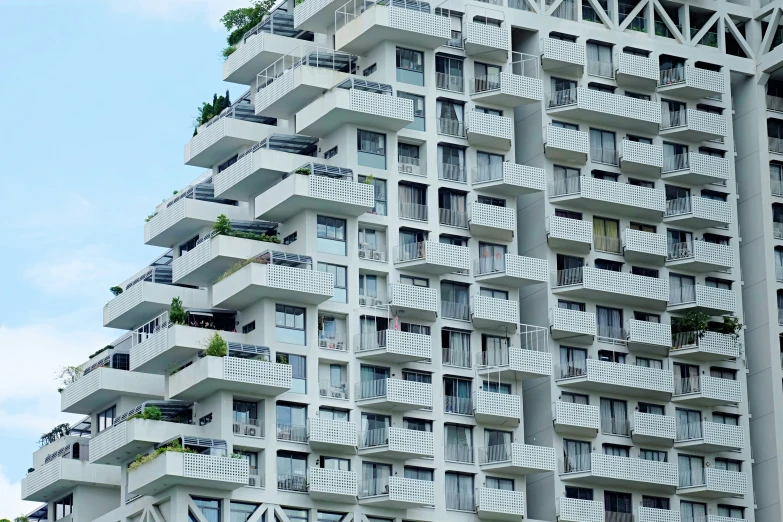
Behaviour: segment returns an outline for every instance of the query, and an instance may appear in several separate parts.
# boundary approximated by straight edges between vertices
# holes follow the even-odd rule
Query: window
[[[288,364],[292,366],[292,383],[290,392],[297,393],[306,394],[306,356],[281,353],[277,353],[276,361],[281,364]]]
[[[405,128],[418,131],[425,131],[425,97],[398,91],[398,97],[411,100],[413,104],[413,108],[414,120]]]
[[[463,284],[447,281],[441,282],[441,313],[444,318],[466,321],[470,321],[469,286]]]
[[[453,227],[467,229],[468,225],[467,198],[465,193],[453,190],[445,189],[440,189],[438,193],[439,219],[440,224]]]
[[[346,221],[342,219],[318,215],[317,220],[317,242],[318,252],[340,255],[346,255]]]
[[[514,491],[514,481],[513,479],[494,477],[487,476],[485,479],[485,488],[510,491]]]
[[[500,110],[483,107],[475,106],[474,110],[479,113],[492,115],[502,117],[503,115],[502,111]]]
[[[415,286],[424,287],[429,287],[429,283],[428,279],[416,277],[412,276],[400,275],[400,284]]]
[[[600,251],[610,253],[621,254],[619,230],[619,221],[612,219],[597,217],[593,217],[593,230],[594,244],[596,251]]]
[[[695,302],[695,277],[672,273],[670,271],[669,278],[669,290],[670,294],[669,303],[670,305],[691,302]]]
[[[560,378],[569,378],[582,376],[586,374],[586,370],[587,350],[579,348],[560,346]]]
[[[286,451],[279,451],[277,455],[277,484],[278,490],[305,492],[307,491],[307,454],[298,453]],[[291,510],[294,516],[285,508],[286,513],[292,521],[307,521],[307,510]]]
[[[632,495],[628,493],[624,493],[605,491],[604,494],[604,500],[605,520],[612,520],[611,516],[615,516],[617,520],[630,520],[632,516]],[[616,513],[621,514],[622,515],[613,515]]]
[[[408,479],[427,481],[433,482],[433,471],[432,469],[416,467],[412,466],[404,466],[404,477]]]
[[[425,170],[422,168],[420,158],[420,149],[418,145],[416,145],[405,143],[398,143],[398,172],[421,176],[424,175]]]
[[[276,415],[277,439],[280,440],[296,442],[307,442],[307,406],[293,403],[278,402],[276,405]]]
[[[598,350],[598,359],[602,361],[615,363],[620,364],[625,364],[627,355],[626,353],[612,351],[610,350]]]
[[[437,89],[456,92],[464,92],[464,60],[461,58],[440,54],[436,54],[435,60],[436,68],[436,85]]]
[[[664,173],[677,171],[688,168],[689,162],[688,147],[685,145],[675,143],[663,142],[663,155],[664,161],[662,170]]]
[[[364,77],[367,77],[374,73],[377,69],[377,64],[375,63],[364,69],[362,73]]]
[[[665,410],[664,406],[660,405],[639,402],[638,407],[638,412],[643,413],[657,415],[665,415]]]
[[[578,125],[576,124],[558,121],[553,120],[550,125],[556,128],[561,128],[569,130],[578,131],[579,129]],[[575,88],[575,82],[571,82],[574,83],[573,87]],[[561,81],[566,81],[565,79]]]
[[[468,511],[472,512],[475,508],[474,495],[474,479],[473,475],[451,472],[447,472],[445,476],[446,490],[446,508],[450,510]]]
[[[686,106],[684,103],[671,100],[661,100],[662,118],[661,129],[664,129],[684,126],[687,120],[686,115]]]
[[[742,462],[738,460],[718,457],[715,457],[715,468],[721,470],[725,470],[729,471],[740,472],[742,467]]]
[[[555,216],[562,217],[567,219],[582,220],[582,213],[578,212],[561,209],[555,209]]]
[[[577,90],[577,82],[572,80],[551,77],[551,97],[548,104],[550,108],[558,107],[575,104],[576,102]],[[566,128],[571,128],[573,131],[573,125],[569,124],[569,127],[565,127],[565,124],[553,122],[553,125]]]
[[[309,515],[308,510],[285,508],[284,506],[283,511],[291,522],[308,522]]]
[[[505,265],[507,249],[506,245],[479,242],[478,274],[483,274],[500,273],[505,271]]]
[[[636,93],[628,91],[626,91],[625,94],[626,97],[643,100],[647,101],[651,101],[651,96],[646,94]]]
[[[659,278],[659,271],[656,269],[649,268],[636,266],[632,266],[631,271],[632,274],[645,277],[655,278]]]
[[[443,349],[442,358],[443,365],[467,368],[471,368],[470,347],[470,332],[448,329],[441,329],[441,340]]]
[[[306,338],[305,333],[305,308],[276,304],[276,340],[283,343],[305,345]]]
[[[438,171],[439,179],[463,183],[467,182],[465,156],[465,149],[451,145],[445,144],[439,144],[437,151]]]
[[[444,412],[463,415],[472,415],[472,381],[468,379],[453,377],[444,377]]]
[[[646,508],[669,510],[670,508],[670,500],[666,498],[643,495],[642,502],[642,506]]]
[[[567,286],[582,283],[584,259],[579,257],[557,254],[556,261],[557,275],[556,286]],[[578,311],[585,311],[584,308]],[[570,307],[568,309],[575,309]]]
[[[635,311],[634,314],[634,319],[636,320],[649,322],[656,323],[660,323],[660,315],[645,312],[641,312]]]
[[[218,173],[222,172],[237,162],[238,158],[238,155],[234,155],[234,156],[218,166]]]
[[[699,456],[695,456],[680,454],[678,456],[678,464],[679,486],[684,487],[698,486],[705,484],[704,467],[704,458]]]
[[[709,190],[701,190],[700,194],[702,198],[718,201],[723,201],[723,202],[727,201],[727,195],[728,194]]]
[[[591,173],[593,178],[612,182],[618,182],[619,178],[619,175],[615,173],[599,170],[593,170]]]
[[[333,274],[334,278],[334,294],[330,301],[345,303],[347,303],[347,267],[326,263],[318,262],[317,267],[319,271]]]
[[[360,297],[378,298],[378,293],[377,276],[369,274],[359,274],[359,293]]]
[[[652,233],[657,233],[657,227],[653,225],[642,224],[642,223],[631,222],[629,228],[632,230],[645,232]]]
[[[583,303],[576,302],[564,300],[558,300],[558,308],[563,309],[582,312],[585,312],[586,310],[585,304]]]
[[[336,146],[327,151],[323,154],[324,159],[331,159],[331,158],[336,156],[338,152],[338,147]]]
[[[483,389],[488,392],[509,395],[511,394],[511,384],[491,381],[483,381]]]
[[[612,55],[612,46],[594,42],[587,42],[586,46],[588,74],[606,78],[614,78],[614,71]]]
[[[185,253],[195,248],[197,244],[199,239],[198,234],[192,238],[179,246],[179,255],[181,256]]]
[[[380,169],[386,169],[386,135],[374,132],[362,130],[357,131],[358,165]]]
[[[220,522],[221,518],[221,501],[216,499],[211,499],[192,497],[193,502],[200,511],[207,522]]]
[[[612,444],[603,444],[603,455],[617,456],[627,458],[630,456],[629,447],[625,446],[618,445]]]
[[[398,185],[399,213],[400,218],[426,222],[428,219],[427,194],[427,186],[408,183],[401,183]]]
[[[563,463],[564,465],[563,469],[565,473],[571,473],[585,471],[590,469],[591,449],[589,442],[564,439],[563,444],[564,459]]]
[[[73,512],[73,495],[69,493],[69,495],[53,503],[54,513],[54,520],[58,520],[65,517],[70,516]]]
[[[456,103],[448,100],[438,99],[436,103],[437,130],[439,134],[460,137],[465,137],[464,105],[460,103]]]
[[[707,520],[707,508],[706,504],[681,500],[680,503],[680,513],[682,522],[693,521]],[[680,481],[682,486],[682,471],[679,472],[681,477]]]
[[[473,463],[474,459],[473,455],[472,434],[472,427],[448,423],[444,425],[444,436],[445,444],[444,449],[445,453],[444,457],[446,461],[468,463]]]
[[[566,498],[593,501],[593,490],[588,488],[570,486],[566,486],[565,490],[565,494]]]
[[[359,183],[368,183],[374,186],[375,199],[373,208],[371,211],[372,214],[383,215],[387,215],[387,184],[386,180],[375,178],[369,178],[366,176],[360,175],[358,178]]]
[[[240,400],[234,399],[232,408],[234,424],[257,425],[258,423],[258,403]],[[235,427],[235,434],[237,429],[239,427]]]
[[[417,51],[397,47],[396,54],[397,81],[414,85],[424,86],[424,53]]]
[[[607,434],[623,436],[630,436],[630,429],[626,401],[622,400],[607,398],[600,398],[600,413],[602,433]]]
[[[633,178],[629,178],[628,183],[630,185],[645,188],[651,189],[655,189],[655,183],[652,181],[642,180]]]
[[[114,419],[116,415],[116,404],[97,414],[98,432],[100,432],[112,426]]]
[[[506,207],[506,200],[502,198],[496,198],[480,195],[477,198],[477,203],[482,204],[493,206],[502,207]]]
[[[410,430],[426,432],[432,432],[432,421],[428,420],[405,417],[403,419],[403,428]]]
[[[333,420],[340,421],[349,422],[350,412],[347,410],[322,406],[319,409],[319,417],[323,419]]]
[[[588,83],[588,89],[594,91],[606,93],[614,93],[615,87],[608,85],[592,82]]]
[[[402,376],[403,380],[407,381],[423,383],[430,384],[432,383],[432,375],[429,373],[412,370],[407,370],[403,369],[402,372]]]
[[[246,334],[251,332],[255,330],[255,321],[252,321],[242,326],[241,330],[243,334]]]
[[[736,380],[736,371],[732,369],[716,367],[710,367],[710,376],[712,377],[725,379],[732,380]]]
[[[653,359],[644,357],[640,357],[636,356],[636,366],[658,369],[663,369],[663,361],[658,359]]]
[[[259,505],[240,502],[230,501],[230,522],[246,522],[248,520],[258,507]]]
[[[639,449],[639,459],[662,462],[667,462],[667,453],[664,451],[645,449]]]
[[[500,90],[500,75],[502,71],[502,67],[501,66],[482,63],[478,62],[474,62],[474,69],[473,92],[478,93],[493,90]]]
[[[503,169],[504,157],[503,155],[480,151],[477,151],[477,167],[474,182],[482,182],[501,179],[503,176]]]
[[[589,405],[589,395],[580,394],[569,392],[563,392],[560,397],[560,401],[568,403],[578,404],[583,405]]]
[[[362,464],[361,478],[360,480],[361,488],[359,492],[359,497],[364,497],[385,495],[389,495],[389,477],[391,474],[391,465],[364,461]]]
[[[595,268],[605,270],[617,272],[621,272],[622,263],[614,261],[607,260],[601,259],[595,259]]]
[[[705,286],[715,288],[726,290],[731,290],[731,281],[724,280],[716,278],[710,277],[705,277]]]
[[[736,506],[724,505],[720,504],[716,507],[718,507],[718,517],[724,517],[738,519],[744,519],[744,508]]]
[[[712,412],[712,422],[719,424],[723,424],[737,426],[739,425],[739,416],[733,414],[718,412]]]
[[[618,165],[618,157],[616,147],[616,137],[614,132],[591,128],[590,131],[590,144],[591,158],[592,162],[610,165]]]
[[[485,297],[491,298],[495,299],[508,300],[508,292],[504,290],[500,290],[489,288],[482,287],[480,290],[480,296]]]

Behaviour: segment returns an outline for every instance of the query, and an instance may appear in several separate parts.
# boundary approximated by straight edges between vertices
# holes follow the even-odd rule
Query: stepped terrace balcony
[[[650,101],[637,98],[590,89],[578,88],[556,91],[546,94],[544,98],[548,114],[559,117],[563,116],[582,120],[596,125],[601,124],[647,134],[656,134],[661,124],[661,105],[656,101]]]
[[[334,279],[332,274],[314,270],[311,257],[268,250],[260,255],[247,260],[247,264],[220,279],[212,288],[213,303],[217,307],[239,310],[260,299],[281,299],[310,304],[319,304],[333,297],[334,293]]]
[[[647,307],[660,310],[665,309],[670,302],[669,287],[668,280],[625,272],[621,272],[590,267],[582,267],[556,271],[552,275],[552,288],[554,293],[571,296],[605,300],[615,303]]]
[[[677,139],[695,143],[705,141],[725,138],[727,134],[727,120],[724,115],[711,113],[694,109],[685,109],[673,112],[663,111],[659,134],[663,137]]]
[[[555,379],[560,386],[596,391],[633,395],[642,395],[646,397],[668,400],[674,391],[674,378],[671,370],[659,369],[592,359],[556,364],[554,370]]]
[[[660,189],[653,189],[629,184],[594,178],[587,176],[582,176],[563,179],[551,182],[548,193],[551,201],[556,204],[566,202],[571,206],[597,212],[631,216],[641,219],[660,221],[666,209],[665,192]]]
[[[451,37],[451,27],[449,18],[433,13],[430,3],[416,0],[351,0],[334,10],[331,22],[335,23],[335,48],[342,51],[364,55],[385,41],[405,42],[417,48],[434,49],[446,43]]]
[[[538,57],[515,52],[512,52],[512,58],[510,72],[502,72],[498,74],[472,78],[468,80],[470,88],[471,99],[477,102],[486,102],[506,107],[513,108],[518,106],[541,101],[543,96],[543,85],[539,75]],[[474,30],[473,38],[478,39],[478,33]]]
[[[615,70],[615,78],[618,85],[632,89],[638,89],[644,91],[650,91],[655,89],[659,76],[659,67],[658,60],[650,57],[635,55],[623,52],[619,52],[615,56],[616,69]]]
[[[698,68],[690,65],[683,67],[677,67],[660,71],[658,86],[658,92],[662,94],[670,94],[678,97],[690,99],[698,99],[719,96],[725,93],[725,87],[724,76],[721,72]]]
[[[128,371],[127,353],[101,359],[86,368],[83,375],[64,389],[61,393],[61,411],[69,413],[78,413],[89,415],[96,411],[101,407],[107,407],[122,397],[134,397],[140,399],[163,399],[165,395],[165,380],[163,376],[137,372]]]
[[[584,70],[586,63],[586,50],[584,45],[559,39],[547,38],[542,38],[542,46],[541,63],[543,70],[559,76],[580,77],[584,74]]]
[[[434,458],[434,444],[433,433],[423,431],[391,427],[383,428],[364,431],[359,433],[359,442],[358,451],[360,456],[367,456],[403,460],[418,458]]]
[[[432,358],[432,336],[425,334],[414,333],[391,329],[374,332],[356,334],[354,341],[355,355],[357,359],[397,364],[416,361],[428,360]]]
[[[356,182],[352,170],[343,168],[313,163],[309,163],[284,176],[283,180],[256,198],[255,203],[255,211],[257,219],[270,220],[276,222],[283,222],[307,210],[343,216],[357,217],[371,210],[375,204],[375,196],[374,185]]]
[[[434,241],[425,241],[396,246],[393,251],[395,265],[400,269],[413,270],[417,272],[440,275],[457,272],[466,273],[470,267],[470,252],[468,248]]]

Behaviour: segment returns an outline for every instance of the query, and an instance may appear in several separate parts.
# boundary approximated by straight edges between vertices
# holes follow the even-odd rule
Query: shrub
[[[61,384],[65,387],[73,383],[81,377],[83,373],[83,369],[79,366],[63,366],[57,375],[56,380],[59,380]]]
[[[715,330],[719,333],[732,336],[736,341],[739,337],[739,333],[744,326],[736,317],[730,316],[723,316],[723,323],[719,325]]]
[[[159,212],[155,212],[155,213],[149,215],[145,218],[145,222],[148,222],[154,218],[158,213]]]
[[[114,348],[114,346],[112,345],[106,345],[106,346],[93,353],[88,356],[88,359],[91,359],[96,356],[103,352]]]
[[[208,122],[214,117],[219,115],[222,111],[231,106],[231,102],[229,96],[229,92],[227,89],[225,96],[219,96],[215,93],[213,97],[212,103],[204,102],[201,107],[198,108],[198,113],[195,119],[194,126],[195,126],[194,135],[197,135],[197,129]]]
[[[310,175],[311,173],[311,169],[307,167],[299,167],[293,172],[296,174],[306,175]]]
[[[213,230],[218,234],[226,235],[230,235],[232,231],[232,226],[230,221],[225,214],[222,214],[217,217],[215,224],[213,226]]]
[[[689,311],[682,317],[678,317],[672,318],[672,333],[695,332],[699,338],[703,337],[704,333],[707,329],[709,323],[710,317],[708,314],[696,311]]]
[[[221,357],[225,357],[228,352],[228,346],[225,340],[221,337],[217,331],[215,331],[209,341],[206,350],[205,354],[208,356]]]
[[[236,46],[232,45],[227,47],[223,49],[222,54],[223,58],[226,59],[237,50]]]
[[[115,297],[123,293],[123,289],[119,286],[114,286],[110,288],[110,291]]]
[[[188,448],[183,448],[177,440],[170,445],[158,448],[152,453],[144,455],[137,455],[135,459],[130,463],[127,469],[130,471],[134,470],[152,461],[160,455],[167,452],[188,453],[196,453],[195,450]]]
[[[181,299],[178,297],[174,297],[171,303],[169,315],[169,320],[173,323],[179,325],[184,325],[186,321],[186,315],[182,303]]]
[[[256,258],[251,258],[240,261],[236,263],[230,267],[220,276],[216,279],[215,283],[219,282],[233,274],[252,263],[264,264],[260,259]]]
[[[162,412],[158,407],[154,406],[148,406],[150,407],[145,407],[143,412],[134,414],[128,417],[126,420],[127,421],[134,419],[157,420],[162,420]]]
[[[241,8],[230,10],[219,20],[229,32],[227,42],[230,46],[234,46],[241,41],[244,35],[260,23],[274,5],[274,0],[254,0],[252,7]]]

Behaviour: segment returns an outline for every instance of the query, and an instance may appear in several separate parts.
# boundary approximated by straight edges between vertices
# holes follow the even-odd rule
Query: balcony
[[[475,392],[473,408],[476,421],[481,424],[498,425],[518,426],[521,418],[521,403],[519,395],[504,394],[479,390]]]
[[[428,321],[433,321],[437,318],[438,302],[437,291],[435,288],[423,287],[398,283],[391,283],[388,288],[390,311],[391,315],[398,315],[401,310],[406,318],[417,319]]]
[[[547,228],[547,241],[550,247],[580,253],[589,253],[593,243],[593,227],[591,221],[579,220],[553,215],[547,216],[546,224]]]
[[[417,1],[391,2],[387,0],[351,0],[332,12],[334,16],[328,25],[335,22],[335,49],[361,55],[365,55],[384,41],[405,42],[416,48],[433,49],[445,44],[451,37],[451,26],[449,18],[431,13],[429,4]]]
[[[553,274],[552,291],[558,295],[579,297],[583,298],[608,301],[612,303],[663,310],[667,307],[670,298],[668,280],[622,272],[594,268],[584,267],[558,271]]]
[[[292,375],[291,366],[286,364],[273,363],[266,360],[227,356],[223,357],[206,356],[169,377],[169,397],[173,399],[199,401],[220,391],[224,391],[256,396],[274,397],[290,390]]]
[[[542,38],[542,46],[541,65],[544,70],[558,76],[580,77],[584,74],[584,70],[586,62],[586,46],[563,40],[548,38]]]
[[[557,503],[557,520],[560,522],[604,522],[604,503],[601,501],[594,501],[560,497]]]
[[[668,311],[675,312],[694,310],[706,313],[712,316],[728,314],[733,314],[736,310],[736,296],[734,291],[700,285],[696,285],[670,289],[670,293]]]
[[[210,338],[217,332],[229,345],[235,345],[247,344],[246,335],[234,332],[172,324],[168,320],[167,313],[157,318],[161,324],[153,333],[135,336],[132,340],[133,344],[130,350],[130,370],[134,372],[144,372],[158,374],[164,374],[175,364],[181,364],[199,354],[207,345]],[[229,320],[233,326],[235,318],[231,315]]]
[[[389,427],[365,431],[359,434],[359,455],[399,460],[405,460],[419,458],[434,458],[434,440],[432,432]]]
[[[727,134],[727,120],[725,116],[720,114],[715,114],[693,109],[688,109],[675,112],[666,112],[662,114],[662,120],[659,133],[661,137],[678,139],[694,143],[724,138]]]
[[[683,470],[680,474],[677,494],[706,499],[717,499],[730,497],[741,498],[747,494],[747,473],[710,468],[698,468],[693,470]]]
[[[516,288],[529,285],[548,282],[548,265],[547,260],[509,254],[493,257],[483,257],[474,261],[474,274],[476,282],[483,282]]]
[[[637,508],[636,522],[681,522],[680,512],[666,509],[649,508],[641,506]],[[717,522],[714,516],[709,516],[704,522]]]
[[[619,163],[620,169],[623,173],[631,175],[638,175],[656,178],[660,176],[664,164],[663,157],[663,148],[659,145],[654,145],[632,141],[625,139],[621,141]]]
[[[244,207],[186,197],[170,203],[147,222],[144,227],[144,244],[169,248],[175,245],[186,241],[200,232],[206,227],[212,227],[219,215],[224,215],[231,220],[246,220],[249,216],[248,208]]]
[[[743,427],[739,426],[704,421],[700,422],[677,424],[677,436],[675,442],[675,448],[686,451],[693,451],[701,453],[710,453],[730,451],[741,451],[745,446]]]
[[[719,244],[698,240],[687,243],[670,243],[668,247],[668,255],[667,266],[671,268],[680,268],[694,272],[709,272],[729,270],[734,267],[734,256],[732,246]]]
[[[165,452],[146,464],[128,472],[127,483],[127,495],[153,495],[171,487],[180,486],[218,489],[222,491],[235,490],[248,484],[249,472],[248,460],[202,454],[171,452]]]
[[[357,359],[394,364],[401,364],[416,361],[424,361],[432,358],[432,339],[430,335],[405,332],[398,330],[391,329],[375,332],[357,334],[354,341],[355,355]]]
[[[671,400],[673,402],[700,407],[727,406],[735,406],[742,401],[742,390],[740,381],[714,377],[706,375],[701,375],[693,377],[683,378],[678,377],[674,382],[674,394]]]
[[[554,340],[583,343],[592,343],[597,333],[596,318],[594,313],[555,307],[550,310],[550,334]]]
[[[474,202],[470,205],[469,228],[472,234],[481,238],[493,239],[501,241],[512,241],[516,228],[516,209],[512,208]]]
[[[395,476],[374,479],[365,479],[359,486],[359,504],[394,509],[409,509],[434,505],[434,482],[415,479],[411,479]]]
[[[503,24],[499,27],[484,23],[472,22],[463,23],[463,43],[465,51],[468,56],[475,56],[480,55],[481,59],[506,62],[507,61],[510,48],[509,28]]]
[[[212,289],[212,294],[214,306],[236,310],[240,310],[261,299],[278,299],[309,304],[320,304],[332,298],[334,293],[333,274],[312,270],[312,261],[311,257],[274,251],[267,251],[259,256],[247,260],[247,264],[215,283]]]
[[[170,309],[172,298],[180,297],[185,308],[210,308],[208,301],[208,294],[205,290],[176,286],[169,284],[158,283],[147,280],[139,280],[141,281],[127,285],[124,292],[115,297],[104,306],[103,313],[103,322],[105,327],[129,330],[133,329],[166,311]]]
[[[293,29],[293,16],[283,11],[274,11],[267,19],[252,30],[246,33],[234,52],[229,56],[223,64],[223,80],[232,83],[249,85],[255,80],[257,73],[270,65],[299,46],[307,35]],[[309,38],[314,38],[310,33]]]
[[[695,152],[664,157],[661,179],[694,186],[710,184],[725,185],[729,179],[730,171],[730,163],[728,158],[724,158],[702,154]]]
[[[558,385],[586,390],[629,395],[642,395],[651,399],[670,400],[674,387],[673,371],[591,359],[585,361],[576,361],[571,363],[555,365],[555,377]]]
[[[274,134],[237,156],[236,162],[214,175],[215,196],[251,202],[255,196],[262,193],[278,183],[281,177],[310,162],[318,149],[319,139],[298,135]]]
[[[518,302],[514,300],[493,298],[479,295],[473,295],[471,299],[470,307],[471,319],[475,328],[479,329],[494,330],[500,329],[508,333],[516,333],[519,322],[519,313]]]
[[[507,151],[511,149],[511,141],[513,137],[513,119],[508,117],[500,116],[492,114],[487,114],[476,110],[468,111],[467,118],[466,138],[471,146],[484,147]]]
[[[719,96],[725,93],[724,77],[723,73],[694,67],[690,65],[683,67],[659,71],[658,92],[662,94],[673,95],[681,98],[698,99]]]
[[[396,132],[408,126],[414,120],[413,101],[393,95],[392,85],[382,84],[375,84],[371,87],[361,80],[349,78],[332,89],[296,114],[296,132],[309,136],[324,137],[345,124],[370,127],[374,129],[392,132]]]
[[[672,345],[672,340],[671,325],[633,319],[629,319],[626,323],[627,344],[629,351],[636,353],[653,355],[658,356],[666,356]]]
[[[309,471],[309,476],[308,489],[311,499],[331,502],[355,504],[358,491],[358,476],[356,471],[346,471],[335,469],[328,469],[315,467],[311,467]]]
[[[525,510],[525,496],[524,492],[481,487],[476,489],[476,511],[477,517],[481,520],[485,520],[511,522],[515,522],[519,520],[524,516]]]
[[[631,437],[635,444],[650,444],[671,447],[675,439],[676,431],[676,421],[675,417],[662,415],[643,413],[635,411],[631,419]]]
[[[509,380],[514,381],[548,376],[552,376],[552,356],[549,352],[509,347],[508,348],[486,351],[477,354],[477,371],[479,375],[491,375],[494,379]]]
[[[659,234],[630,229],[625,229],[622,238],[622,254],[627,261],[638,262],[660,266],[663,266],[668,255],[667,246],[667,239],[665,234]]]
[[[544,191],[546,187],[546,174],[544,169],[508,162],[504,162],[499,165],[489,165],[472,168],[472,186],[474,190],[492,194],[507,196],[516,196]]]
[[[669,494],[674,493],[678,483],[677,463],[663,462],[595,453],[587,455],[578,455],[566,457],[561,463],[560,479],[565,481],[589,479],[591,484],[600,485],[608,487],[618,487],[640,489],[651,492],[656,492]]]
[[[256,114],[270,117],[288,119],[321,96],[326,91],[350,77],[356,66],[356,57],[349,54],[308,44],[303,44],[278,60],[258,74],[257,81],[258,90],[255,95],[255,110]],[[314,0],[309,4],[316,4],[323,0]],[[296,20],[298,6],[294,14]]]
[[[632,217],[645,220],[660,221],[666,209],[665,192],[660,189],[654,189],[618,182],[599,179],[587,176],[583,176],[550,182],[549,197],[553,204],[566,203],[570,206],[598,213],[606,213]]]
[[[645,91],[651,91],[655,89],[659,78],[659,65],[656,59],[648,57],[629,54],[621,51],[617,56],[615,76],[618,85],[623,87]]]
[[[419,177],[427,177],[426,161],[422,161],[422,158],[402,155],[398,155],[398,172],[402,174],[406,174]]]
[[[580,404],[561,401],[558,400],[553,403],[553,423],[555,432],[562,435],[593,438],[597,435],[600,427],[599,415],[599,411],[598,407],[594,405]]]
[[[512,73],[503,72],[499,74],[473,78],[469,80],[471,99],[478,103],[489,103],[511,108],[531,103],[540,102],[543,96],[543,85],[541,80],[535,77],[519,74],[523,70],[513,71],[518,64],[523,66],[524,62],[514,62],[512,66]]]
[[[547,125],[544,129],[544,150],[545,156],[549,159],[557,161],[564,161],[579,164],[585,164],[587,160],[589,148],[588,141],[588,133],[586,132],[563,128],[552,125]]]
[[[172,262],[172,281],[178,284],[206,287],[214,283],[217,278],[236,263],[258,255],[269,247],[270,243],[244,238],[210,234],[199,240],[195,248],[183,253]],[[236,226],[235,222],[232,226]]]
[[[154,445],[163,443],[181,434],[197,437],[203,433],[200,426],[160,420],[151,420],[136,418],[129,420],[115,419],[116,424],[102,431],[90,441],[90,463],[98,464],[120,465],[138,455],[147,453]],[[132,412],[140,412],[142,408],[136,408]],[[160,403],[148,405],[157,407]],[[176,401],[171,405],[177,408]]]
[[[348,453],[353,454],[356,452],[357,438],[357,425],[352,422],[348,422],[323,418],[317,417],[310,417],[308,421],[309,426],[308,439],[311,448],[315,451],[327,453]]]
[[[373,185],[353,181],[353,174],[349,171],[341,176],[329,176],[316,173],[318,168],[337,169],[323,165],[312,165],[312,174],[301,174],[296,171],[262,194],[256,197],[255,204],[256,218],[274,222],[284,222],[306,210],[351,217],[357,217],[371,210],[375,204],[375,190]]]
[[[115,495],[119,495],[119,490],[121,483],[121,471],[119,467],[115,466],[96,464],[91,464],[84,460],[62,457],[54,459],[28,474],[22,479],[21,488],[21,498],[25,501],[48,502],[55,500],[74,488],[80,486],[94,486],[110,488],[117,488]]]
[[[165,395],[165,378],[161,375],[155,375],[105,367],[98,367],[84,375],[61,391],[61,411],[68,413],[77,413],[85,415],[93,414],[101,407],[107,407],[122,397],[133,397],[139,399],[163,399]]]
[[[664,216],[664,223],[696,229],[701,229],[713,227],[726,227],[732,222],[732,213],[731,206],[728,202],[695,196],[666,200],[666,212]]]
[[[555,455],[554,448],[534,445],[512,443],[479,448],[479,461],[481,468],[484,472],[496,472],[520,475],[550,471],[555,471]]]
[[[403,412],[418,409],[431,409],[433,397],[432,384],[404,380],[393,378],[387,378],[360,382],[355,384],[355,400],[363,406],[390,411],[398,411]]]
[[[394,258],[395,264],[399,269],[437,275],[443,275],[456,272],[467,272],[470,267],[470,252],[468,248],[434,241],[426,241],[417,243],[405,244],[394,247]]]
[[[234,117],[222,116],[207,123],[198,128],[198,132],[184,147],[184,161],[186,165],[208,168],[212,168],[242,148],[250,146],[262,140],[275,131],[277,126]]]
[[[680,360],[699,363],[715,361],[731,360],[739,358],[739,344],[733,336],[705,330],[700,336],[697,332],[682,332],[674,334],[674,341],[669,355]]]
[[[565,116],[571,118],[580,119],[591,124],[605,125],[645,134],[656,134],[661,124],[661,103],[585,88],[576,88],[549,93],[545,97],[547,112],[555,117]]]

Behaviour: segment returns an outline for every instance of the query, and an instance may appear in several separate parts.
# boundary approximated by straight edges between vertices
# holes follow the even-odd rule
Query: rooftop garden
[[[238,8],[230,10],[219,20],[229,33],[227,37],[228,47],[224,48],[222,54],[224,58],[228,58],[236,49],[236,46],[241,40],[244,35],[258,25],[274,6],[274,0],[251,0],[251,7]]]

